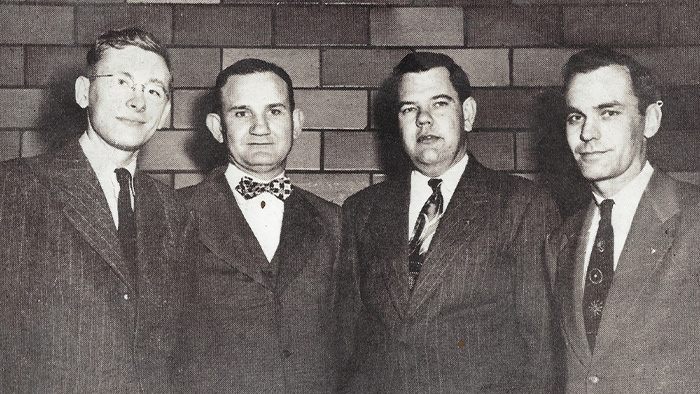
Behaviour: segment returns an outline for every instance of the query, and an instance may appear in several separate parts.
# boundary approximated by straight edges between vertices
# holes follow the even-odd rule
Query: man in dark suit
[[[229,163],[215,170],[200,184],[186,191],[199,234],[200,250],[196,269],[197,277],[189,339],[192,354],[189,382],[195,392],[248,393],[331,393],[335,386],[332,315],[332,274],[340,245],[340,208],[290,183],[284,172],[287,159],[294,141],[302,131],[303,113],[295,107],[291,78],[281,67],[258,59],[243,59],[223,70],[218,76],[215,89],[216,101],[215,112],[207,115],[207,126],[215,139],[227,147]]]
[[[651,166],[647,160],[647,140],[658,132],[662,115],[659,90],[650,71],[628,56],[604,49],[589,49],[573,55],[564,68],[565,90],[567,110],[566,127],[567,140],[583,176],[590,181],[593,194],[589,206],[567,220],[558,236],[552,237],[547,249],[548,263],[556,270],[555,293],[560,308],[566,353],[566,391],[572,393],[646,393],[650,392],[681,393],[700,391],[700,268],[699,260],[700,218],[698,211],[700,188],[673,179]]]
[[[392,105],[390,115],[397,118],[403,146],[412,163],[411,172],[360,191],[346,201],[343,208],[344,254],[348,259],[339,270],[338,314],[351,359],[345,377],[347,391],[364,393],[507,392],[548,392],[552,373],[552,353],[547,276],[542,254],[546,233],[558,223],[557,210],[552,200],[528,181],[484,168],[467,150],[466,133],[471,130],[477,109],[466,73],[446,55],[433,53],[410,53],[396,67],[386,85]]]
[[[167,117],[170,109],[169,91],[171,75],[165,49],[148,34],[137,28],[105,32],[87,54],[87,74],[77,79],[75,96],[78,104],[87,110],[88,127],[84,134],[60,150],[36,157],[5,162],[0,165],[0,292],[0,393],[103,393],[170,392],[167,375],[176,338],[175,328],[183,298],[179,246],[184,228],[184,209],[177,206],[171,189],[138,172],[132,181],[138,152]]]

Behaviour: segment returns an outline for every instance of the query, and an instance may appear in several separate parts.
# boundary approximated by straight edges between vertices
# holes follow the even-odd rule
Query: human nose
[[[269,126],[268,122],[266,118],[262,116],[253,116],[253,123],[250,129],[250,133],[256,135],[263,135],[270,134]]]
[[[427,124],[432,124],[432,117],[430,114],[427,110],[419,110],[418,114],[416,118],[416,125],[419,127],[425,126]]]
[[[130,98],[127,102],[130,108],[134,109],[138,111],[142,111],[146,109],[145,90],[145,85],[141,84],[134,84],[131,88],[132,92],[132,96]]]
[[[594,139],[599,139],[600,133],[599,126],[595,120],[590,118],[586,118],[581,127],[580,138],[581,141],[586,142],[590,141]]]

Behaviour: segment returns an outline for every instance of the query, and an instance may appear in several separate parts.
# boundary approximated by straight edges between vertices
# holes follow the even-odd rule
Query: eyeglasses
[[[141,85],[141,92],[143,92],[147,101],[159,104],[165,102],[168,98],[168,93],[166,89],[159,84],[150,82],[143,84],[137,84],[129,75],[107,74],[103,74],[99,75],[94,75],[87,77],[91,80],[99,78],[110,78],[110,88],[117,92],[126,93],[135,92],[138,85]]]

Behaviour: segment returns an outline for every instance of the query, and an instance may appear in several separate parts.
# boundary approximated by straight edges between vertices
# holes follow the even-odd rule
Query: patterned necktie
[[[409,243],[409,288],[412,290],[420,273],[428,246],[427,239],[434,234],[443,211],[443,198],[440,189],[442,183],[442,179],[431,179],[427,182],[433,191],[422,208],[416,221],[414,228],[414,234]]]
[[[608,292],[613,281],[614,267],[614,235],[611,220],[611,215],[614,201],[610,199],[604,199],[600,205],[600,222],[591,254],[585,280],[583,303],[583,311],[585,327],[590,349],[593,351],[599,326]]]
[[[131,188],[132,178],[130,172],[122,167],[115,170],[120,189],[118,196],[118,235],[120,240],[123,253],[126,258],[133,261],[136,257],[136,225],[134,213],[131,204]]]
[[[261,183],[253,181],[251,177],[244,176],[235,188],[235,190],[241,194],[245,199],[251,199],[265,192],[267,192],[273,195],[283,201],[290,196],[292,189],[291,180],[285,176],[274,179],[268,183]]]

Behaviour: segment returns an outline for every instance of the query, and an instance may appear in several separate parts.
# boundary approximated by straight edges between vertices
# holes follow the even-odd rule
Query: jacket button
[[[123,296],[124,300],[129,300],[129,294],[124,294]]]
[[[588,381],[591,383],[596,384],[599,382],[599,378],[597,376],[593,375],[588,377]]]
[[[284,358],[288,358],[290,357],[292,353],[289,350],[285,349],[282,353],[282,354]]]

